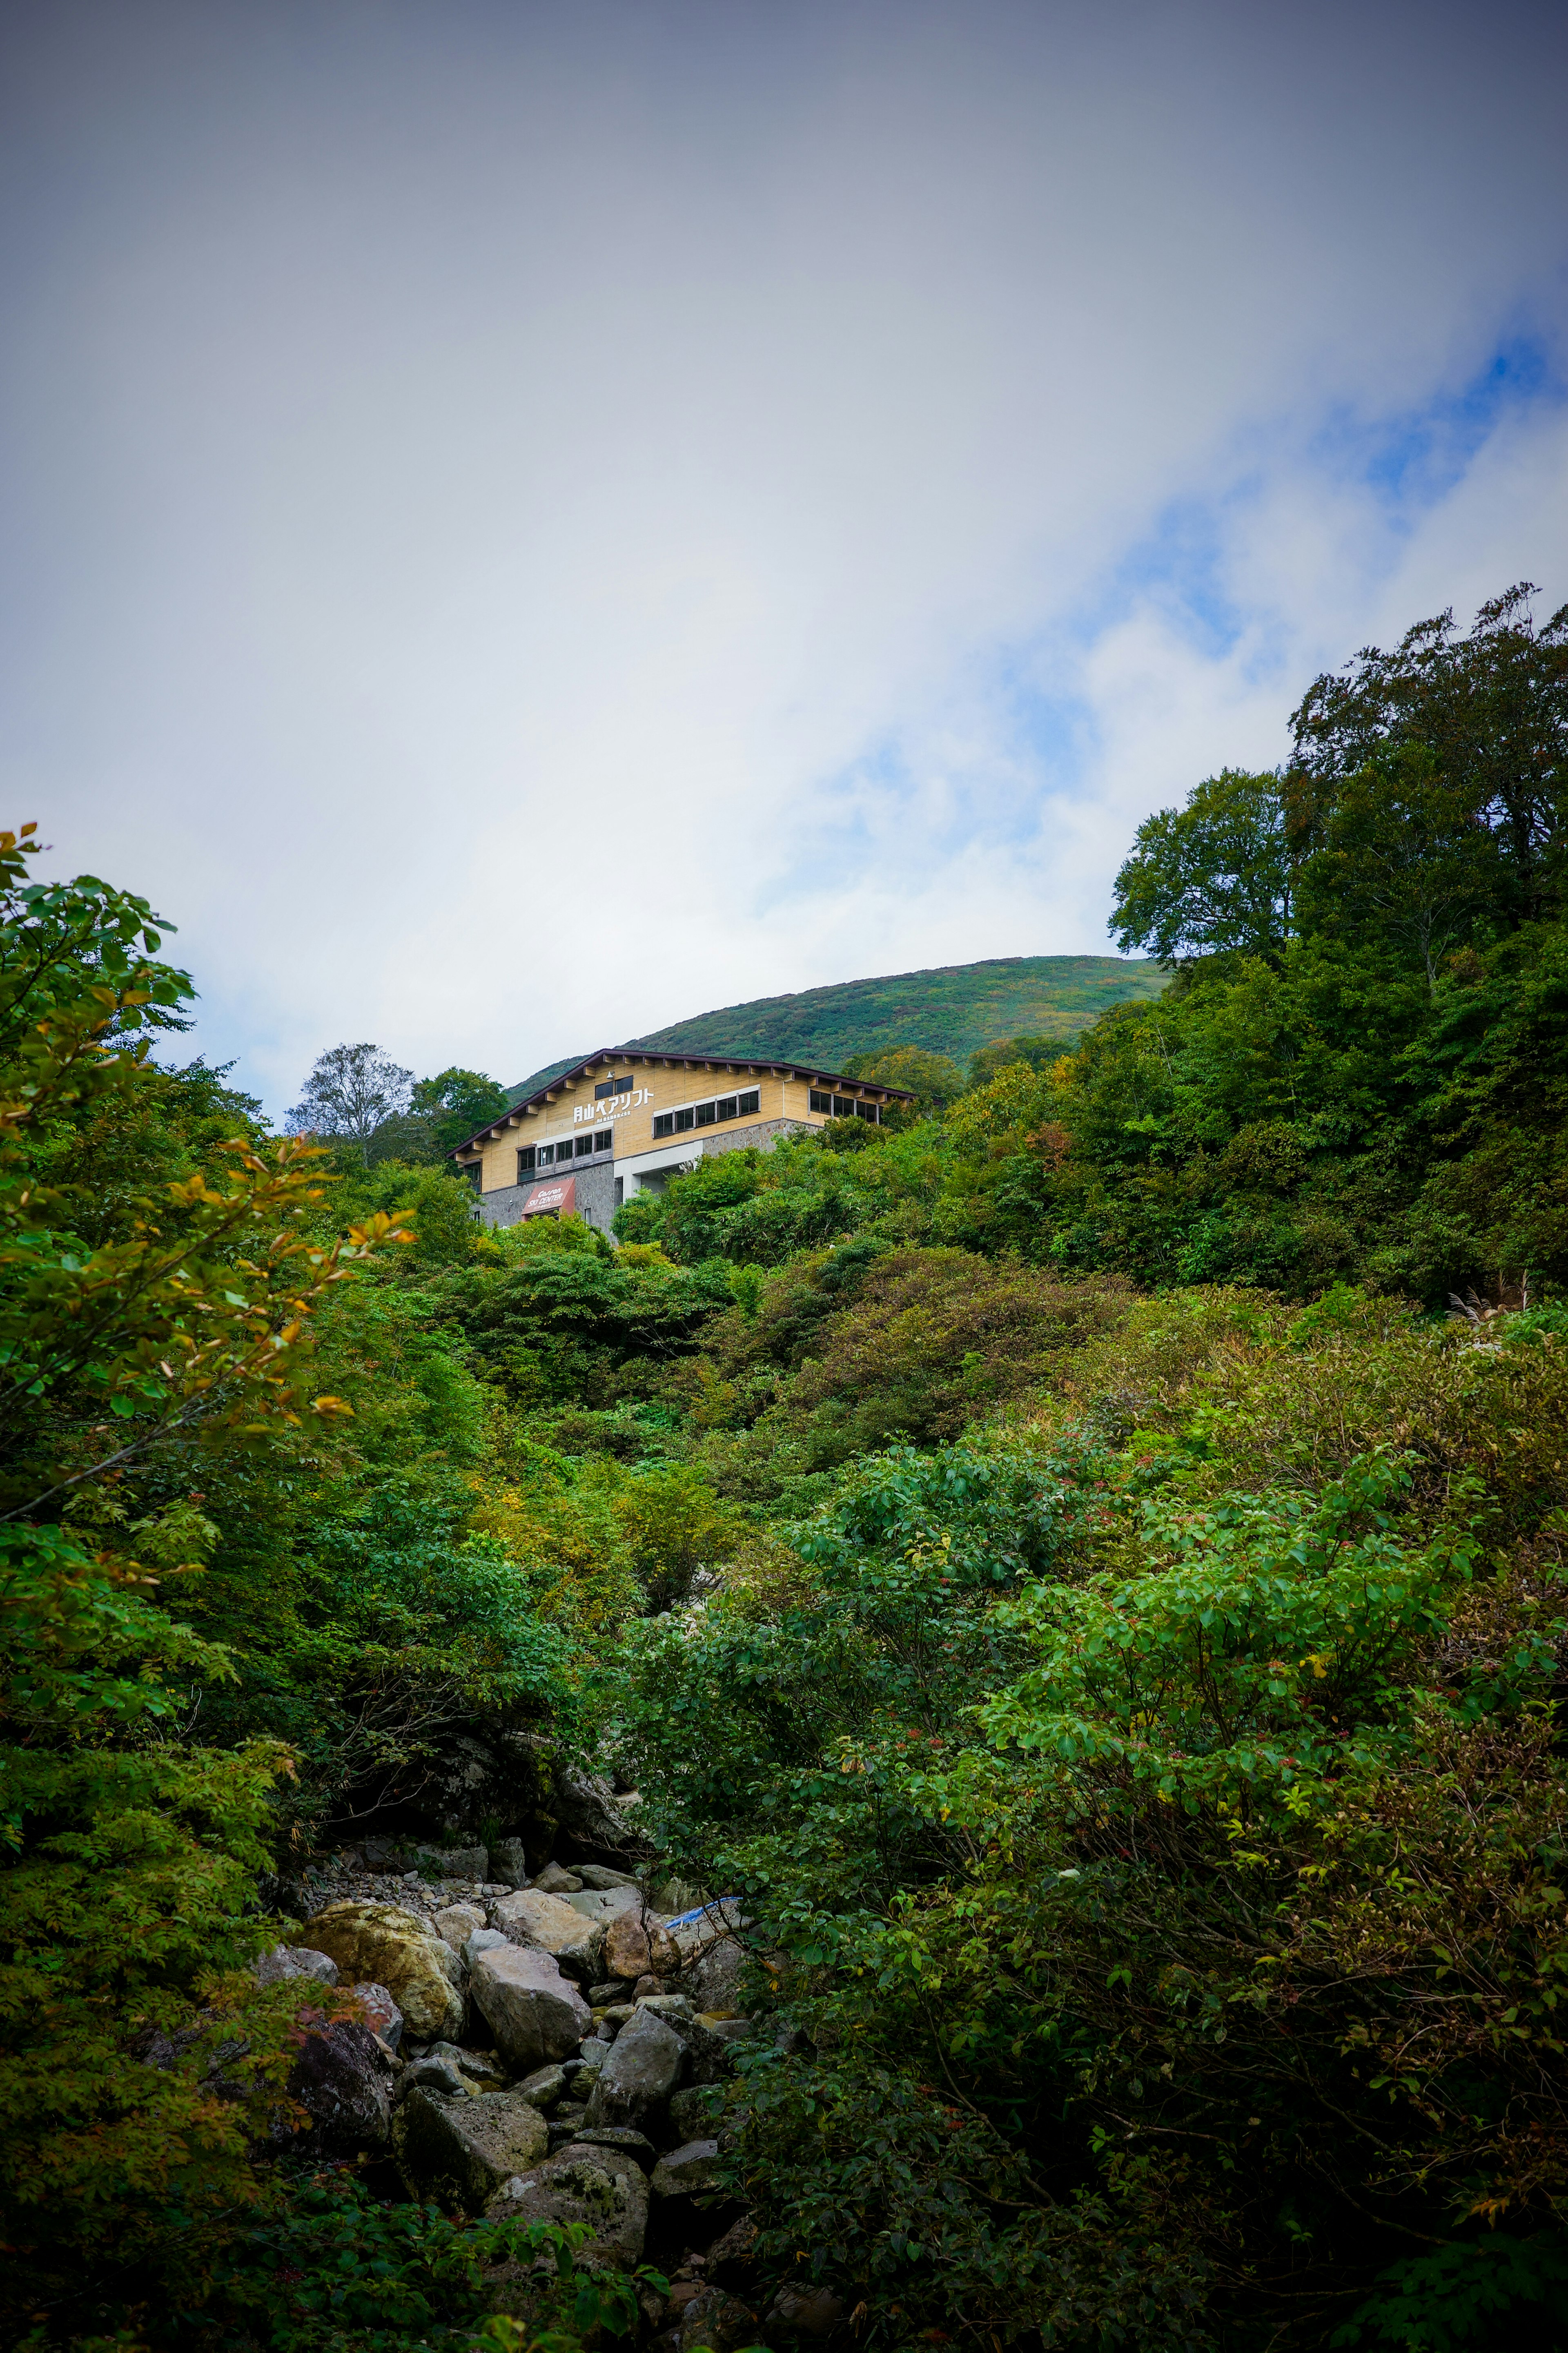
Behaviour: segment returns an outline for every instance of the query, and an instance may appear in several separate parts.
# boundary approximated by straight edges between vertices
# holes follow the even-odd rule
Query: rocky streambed
[[[743,1924],[732,1901],[668,1904],[693,1894],[599,1863],[549,1864],[530,1881],[514,1841],[500,1849],[451,1852],[406,1873],[376,1868],[362,1849],[311,1871],[300,1894],[304,1925],[259,1965],[262,1976],[309,1976],[357,2000],[332,2002],[310,2021],[291,2088],[327,2151],[389,2163],[407,2195],[485,2218],[585,2224],[583,2259],[629,2273],[649,2261],[671,2275],[670,2296],[643,2296],[647,2335],[661,2353],[705,2345],[721,2353],[773,2331],[779,2343],[829,2334],[840,2317],[836,2300],[788,2294],[758,2311],[750,2221],[717,2184],[723,2080],[733,2069],[736,2044],[760,2030],[740,2009]],[[531,2283],[498,2277],[497,2308],[528,2311]]]

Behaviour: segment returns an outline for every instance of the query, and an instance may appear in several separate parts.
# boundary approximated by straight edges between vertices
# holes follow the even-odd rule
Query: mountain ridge
[[[1026,1035],[1058,1038],[1067,1049],[1110,1005],[1159,996],[1170,976],[1155,960],[1096,955],[994,958],[837,983],[721,1007],[618,1042],[629,1048],[788,1059],[837,1070],[849,1055],[908,1044],[947,1054],[962,1066],[977,1049],[999,1039]],[[553,1061],[506,1091],[513,1103],[573,1067],[581,1055]]]

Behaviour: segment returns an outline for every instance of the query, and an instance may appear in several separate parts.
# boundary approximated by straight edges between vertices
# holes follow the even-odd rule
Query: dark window
[[[853,1099],[835,1096],[832,1100],[833,1115],[837,1117],[853,1117],[856,1106]]]
[[[613,1129],[606,1128],[596,1132],[593,1141],[593,1149],[596,1153],[610,1149],[613,1142]]]
[[[674,1129],[674,1119],[672,1113],[656,1114],[653,1124],[653,1134],[656,1139],[670,1135]]]
[[[879,1113],[876,1104],[863,1102],[857,1102],[855,1108],[856,1116],[872,1124],[878,1124]]]
[[[692,1129],[696,1123],[696,1114],[693,1109],[678,1110],[673,1115],[673,1126],[675,1133]]]
[[[535,1165],[535,1146],[518,1148],[518,1176],[520,1181],[533,1171]]]
[[[578,1136],[574,1139],[575,1156],[590,1156],[595,1148],[595,1139],[591,1134]]]
[[[623,1205],[624,1198],[625,1179],[617,1176],[615,1180],[615,1204],[617,1208]]]
[[[831,1115],[833,1108],[833,1100],[830,1093],[813,1088],[809,1092],[809,1108],[814,1113]]]
[[[753,1090],[741,1094],[738,1099],[738,1114],[742,1116],[756,1113],[760,1108],[760,1092]]]
[[[556,1147],[552,1145],[542,1145],[537,1149],[537,1166],[543,1167],[553,1164],[556,1155]]]
[[[464,1166],[460,1173],[477,1195],[482,1191],[482,1164],[477,1161]]]
[[[634,1082],[630,1075],[623,1077],[616,1077],[596,1084],[595,1088],[595,1100],[605,1100],[621,1093],[631,1092]]]
[[[719,1099],[716,1108],[718,1121],[721,1123],[734,1119],[738,1113],[738,1105],[736,1097]]]
[[[713,1101],[696,1106],[695,1117],[697,1125],[700,1127],[716,1124],[717,1105]]]

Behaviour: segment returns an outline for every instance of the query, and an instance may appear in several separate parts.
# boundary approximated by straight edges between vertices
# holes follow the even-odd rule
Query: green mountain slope
[[[1079,955],[1004,958],[836,984],[721,1008],[622,1042],[647,1049],[787,1058],[837,1070],[850,1054],[903,1044],[946,1053],[963,1066],[977,1049],[996,1039],[1026,1035],[1058,1038],[1067,1046],[1109,1006],[1122,999],[1156,997],[1168,976],[1155,961]],[[548,1065],[507,1092],[515,1102],[572,1065],[567,1060]]]

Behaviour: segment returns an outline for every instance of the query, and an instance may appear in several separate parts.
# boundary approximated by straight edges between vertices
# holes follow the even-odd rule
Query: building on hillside
[[[914,1102],[910,1092],[791,1063],[608,1048],[586,1058],[530,1094],[458,1148],[454,1158],[479,1196],[479,1212],[488,1224],[508,1226],[535,1215],[573,1213],[608,1231],[616,1207],[640,1190],[662,1191],[672,1176],[689,1172],[702,1157],[748,1146],[771,1149],[781,1134],[820,1127],[833,1117],[857,1117],[878,1124],[888,1110]]]

